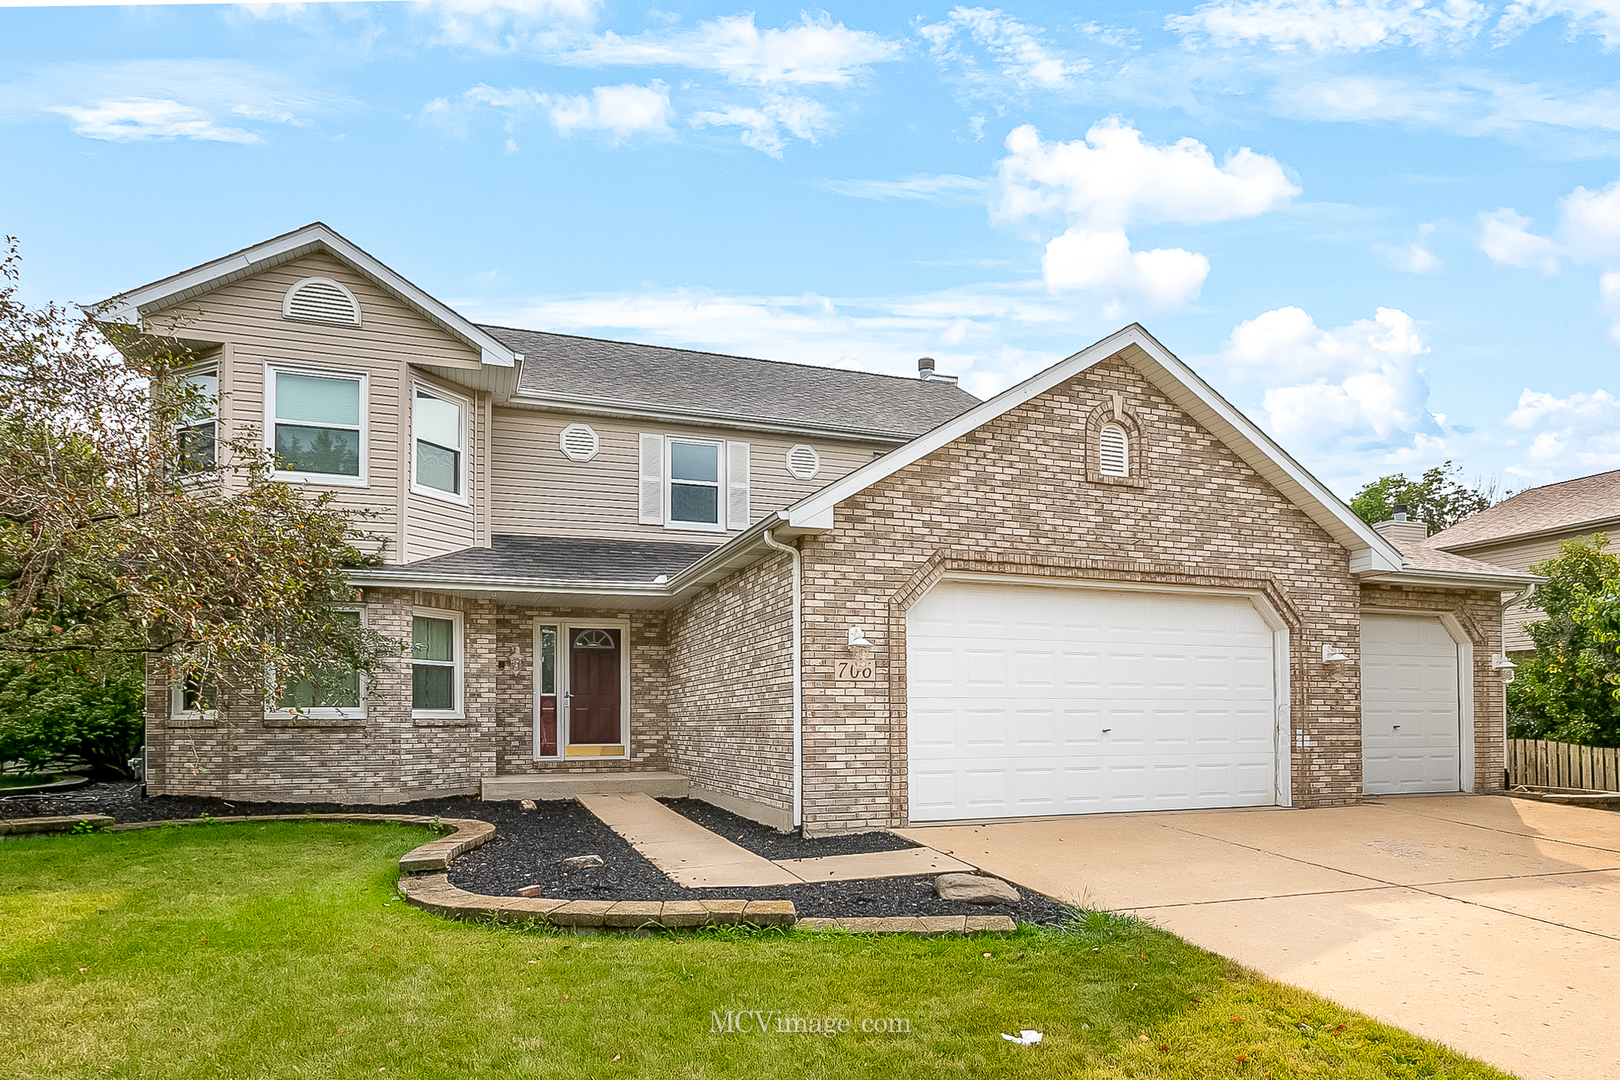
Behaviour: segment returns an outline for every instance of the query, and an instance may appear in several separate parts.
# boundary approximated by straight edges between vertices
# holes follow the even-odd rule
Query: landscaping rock
[[[939,876],[934,884],[938,898],[978,904],[1015,903],[1020,900],[1020,895],[1016,889],[998,878],[964,873],[953,873]]]
[[[535,801],[525,799],[520,802],[520,810],[527,812],[531,812],[537,810],[537,805]]]
[[[579,869],[600,867],[604,865],[604,861],[601,856],[592,854],[572,857],[563,860],[563,865],[575,869]]]

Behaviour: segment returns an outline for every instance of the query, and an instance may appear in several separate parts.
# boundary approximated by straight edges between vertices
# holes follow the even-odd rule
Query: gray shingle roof
[[[1546,532],[1554,532],[1620,518],[1620,469],[1527,490],[1464,520],[1430,538],[1430,545],[1450,550]]]
[[[1431,539],[1417,543],[1403,543],[1395,540],[1394,545],[1409,562],[1409,569],[1454,573],[1523,576],[1524,572],[1457,555],[1434,547]]]
[[[931,429],[978,404],[978,400],[947,380],[926,380],[494,326],[481,328],[524,357],[519,393],[604,400],[622,404],[707,414],[759,422],[809,426],[909,438]]]
[[[407,564],[386,566],[366,573],[406,578],[424,575],[464,577],[472,581],[499,579],[544,582],[649,583],[662,574],[672,576],[715,549],[712,545],[543,536],[495,535],[490,548],[469,548]]]

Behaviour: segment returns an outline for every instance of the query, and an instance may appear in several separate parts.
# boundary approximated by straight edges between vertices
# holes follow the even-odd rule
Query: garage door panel
[[[955,672],[954,685],[939,678],[912,681],[908,693],[914,775],[925,785],[912,794],[911,814],[914,821],[1043,814],[1268,804],[1274,801],[1274,726],[1271,631],[1244,598],[945,582],[920,600],[907,624],[913,655],[929,656],[930,676],[946,665]],[[954,765],[954,779],[947,783],[940,775]]]
[[[1370,614],[1361,617],[1363,789],[1375,794],[1457,791],[1461,786],[1461,748],[1459,663],[1457,646],[1438,619]]]

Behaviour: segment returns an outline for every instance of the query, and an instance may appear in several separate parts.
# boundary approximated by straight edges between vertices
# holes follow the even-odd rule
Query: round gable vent
[[[559,446],[563,454],[571,460],[584,462],[593,459],[601,448],[598,434],[587,424],[570,424],[561,431],[559,438]]]
[[[786,466],[791,475],[800,480],[813,480],[819,471],[820,461],[817,451],[811,446],[804,444],[796,444],[786,453]]]
[[[360,306],[352,293],[340,283],[325,277],[312,277],[296,282],[287,292],[284,299],[284,315],[289,318],[357,326],[361,324]]]

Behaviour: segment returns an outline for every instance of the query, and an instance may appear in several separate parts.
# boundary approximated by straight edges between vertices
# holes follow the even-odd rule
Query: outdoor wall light
[[[1510,660],[1503,654],[1493,654],[1492,659],[1492,668],[1500,673],[1503,683],[1507,684],[1514,681],[1517,665]]]
[[[1335,663],[1346,662],[1351,658],[1338,648],[1329,644],[1323,644],[1322,649],[1322,659],[1323,663]]]
[[[848,629],[847,636],[847,643],[850,650],[870,649],[876,647],[865,636],[861,628],[853,626]]]

